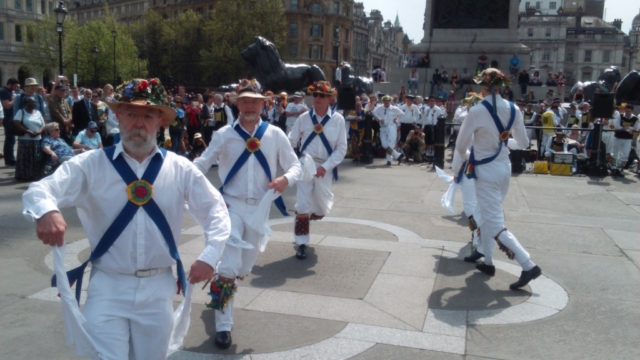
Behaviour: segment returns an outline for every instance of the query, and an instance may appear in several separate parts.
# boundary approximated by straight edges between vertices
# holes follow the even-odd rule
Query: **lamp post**
[[[95,88],[99,87],[98,81],[97,66],[97,59],[99,55],[99,51],[97,47],[97,45],[95,45],[92,51],[93,56],[94,60],[94,88]]]
[[[63,74],[62,47],[62,38],[63,26],[66,16],[68,12],[64,6],[64,2],[60,1],[57,8],[54,10],[56,18],[56,32],[58,33],[59,41],[59,75],[62,76]]]
[[[139,78],[140,76],[140,60],[141,52],[138,50],[137,54],[138,58],[137,56],[137,62],[138,70],[137,73]]]
[[[117,85],[116,66],[116,44],[117,32],[114,28],[111,33],[113,37],[113,65],[114,87],[116,83]]]
[[[78,68],[78,53],[80,45],[77,41],[75,44],[75,51],[76,49],[75,58],[75,65],[74,82],[74,86],[77,86]]]

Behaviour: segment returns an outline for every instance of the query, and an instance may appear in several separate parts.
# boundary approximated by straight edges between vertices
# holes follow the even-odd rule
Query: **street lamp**
[[[78,70],[78,53],[80,45],[77,41],[75,44],[75,51],[76,49],[75,58],[75,65],[74,82],[74,86],[77,86]]]
[[[113,55],[114,53],[113,60],[113,65],[114,71],[113,69],[114,79],[114,87],[117,82],[116,69],[116,44],[117,32],[114,28],[111,33],[113,37]]]
[[[62,76],[63,74],[62,47],[62,38],[63,26],[66,16],[68,12],[64,6],[64,2],[60,1],[57,8],[54,10],[56,18],[56,32],[58,33],[59,39],[59,75]]]
[[[94,88],[100,87],[99,86],[98,82],[97,65],[97,61],[99,53],[99,51],[97,47],[97,45],[95,45],[92,51],[94,60]]]
[[[141,53],[138,49],[137,56],[138,56],[137,61],[138,70],[137,72],[139,78],[140,76],[140,59]]]

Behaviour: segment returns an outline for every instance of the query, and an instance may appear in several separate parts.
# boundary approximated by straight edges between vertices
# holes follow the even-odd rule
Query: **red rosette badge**
[[[318,124],[314,125],[314,132],[317,134],[319,134],[323,132],[323,125],[321,124]]]
[[[144,180],[138,180],[131,183],[127,186],[127,195],[130,201],[138,206],[142,206],[146,204],[151,198],[153,194],[153,189],[152,185],[148,182]]]
[[[510,131],[506,130],[500,134],[499,139],[502,143],[503,142],[508,140],[510,135]]]
[[[261,145],[260,140],[254,137],[253,137],[246,140],[246,150],[250,152],[251,153],[253,153],[259,150]]]

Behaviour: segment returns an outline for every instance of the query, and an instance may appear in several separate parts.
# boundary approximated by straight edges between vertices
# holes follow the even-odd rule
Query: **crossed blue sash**
[[[254,155],[265,172],[270,182],[272,181],[272,176],[268,162],[266,158],[259,148],[257,150],[252,152],[247,149],[243,152],[232,167],[224,181],[223,185],[220,189],[220,192],[223,193],[223,189],[242,167],[251,155],[252,153]],[[274,202],[276,206],[283,216],[290,216],[286,211],[286,207],[282,196],[279,196]],[[259,141],[265,133],[269,125],[268,122],[263,121],[255,133],[254,137]],[[243,140],[247,141],[252,138],[247,132],[242,129],[238,123],[232,128],[241,136]]]
[[[300,153],[303,154],[306,148],[318,134],[329,156],[332,156],[333,151],[324,133],[324,128],[324,127],[331,118],[328,112],[324,117],[320,123],[322,125],[323,129],[320,133],[312,132],[308,137],[305,142],[300,149]],[[310,117],[314,127],[319,124],[313,109],[309,111]],[[338,179],[338,170],[336,165],[333,170],[333,179],[337,181]]]
[[[467,164],[466,160],[461,166],[461,167],[457,175],[456,179],[456,183],[459,184],[460,184],[462,180],[462,176],[464,176],[464,173],[466,169]]]
[[[78,267],[66,272],[71,286],[76,281],[76,298],[79,304],[84,271],[89,262],[93,262],[103,256],[115,242],[134,217],[140,206],[144,209],[163,235],[168,246],[171,257],[177,262],[177,273],[183,295],[186,287],[185,275],[183,267],[170,226],[163,213],[154,200],[150,198],[145,204],[139,205],[129,201],[106,231],[91,254],[89,259]],[[161,153],[156,153],[149,164],[141,179],[137,177],[121,154],[114,160],[115,146],[111,146],[103,150],[106,156],[127,185],[139,180],[144,180],[150,184],[154,182],[162,166],[166,150],[159,148]],[[56,287],[57,281],[55,273],[51,282],[51,287]]]
[[[466,170],[466,176],[470,179],[477,179],[475,172],[475,166],[487,164],[496,159],[500,153],[503,145],[508,144],[508,137],[504,140],[499,140],[499,148],[495,154],[487,158],[480,160],[475,160],[473,145],[471,148],[469,161]],[[486,101],[482,101],[481,103],[489,112],[495,124],[500,135],[501,135],[506,131],[510,131],[511,128],[515,120],[515,107],[513,103],[509,102],[510,108],[510,119],[505,129],[496,113],[494,113],[494,107]]]

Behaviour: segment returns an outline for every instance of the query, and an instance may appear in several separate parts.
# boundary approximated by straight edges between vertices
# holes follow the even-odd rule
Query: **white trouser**
[[[397,126],[394,125],[387,126],[382,126],[380,129],[380,137],[381,145],[385,150],[389,148],[393,150],[391,154],[386,154],[386,161],[392,161],[393,159],[397,159],[401,154],[395,150],[397,135]]]
[[[632,143],[633,139],[623,139],[615,138],[615,144],[613,152],[613,156],[616,160],[616,166],[623,166],[625,162],[627,162],[631,148]]]
[[[103,360],[142,359],[154,360],[166,358],[173,325],[173,295],[177,293],[177,285],[170,268],[163,272],[152,276],[140,278],[130,275],[108,273],[93,267],[87,291],[87,299],[83,312],[86,319],[85,327],[94,342]]]
[[[479,227],[482,223],[482,218],[481,214],[477,211],[477,200],[475,187],[475,183],[473,180],[469,179],[463,173],[460,183],[460,189],[462,194],[463,206],[464,211],[467,218],[473,216]]]
[[[606,153],[609,154],[614,154],[614,147],[617,139],[615,139],[614,134],[613,132],[608,132],[610,131],[604,132],[603,130],[602,135],[602,140],[606,145]]]
[[[252,216],[257,207],[257,202],[255,205],[247,204],[245,200],[240,199],[224,195],[225,202],[229,205],[228,209],[231,222],[231,231],[230,238],[225,246],[220,262],[217,267],[217,273],[221,276],[232,279],[247,276],[251,271],[256,262],[259,251],[259,243],[263,236],[246,225],[246,221]],[[231,331],[233,324],[233,298],[229,300],[224,312],[215,309],[216,327],[216,331]],[[240,240],[254,245],[252,249],[242,248],[232,245],[234,241]]]
[[[511,164],[507,161],[495,160],[489,164],[479,165],[475,167],[477,178],[475,184],[478,212],[482,218],[483,224],[480,228],[481,232],[480,244],[478,249],[490,263],[492,261],[495,244],[494,237],[504,229],[504,216],[502,204],[508,192],[511,173]],[[529,254],[520,244],[513,234],[507,230],[501,233],[499,237],[500,241],[515,254],[515,260],[522,265],[522,264],[530,259]]]
[[[323,178],[314,177],[311,182],[297,182],[297,189],[295,209],[297,214],[306,214],[311,215],[312,213],[321,216],[327,216],[333,204],[334,196],[331,189],[333,175],[332,171],[326,168],[327,172]],[[295,235],[294,231],[295,240],[297,245],[308,244],[310,235]],[[323,164],[316,162],[316,168]],[[295,229],[295,221],[294,226]]]
[[[536,138],[535,133],[535,129],[526,129],[528,138],[529,138],[529,147],[531,144],[532,140]]]
[[[538,144],[538,150],[539,152],[546,151],[546,144],[548,143],[549,139],[555,136],[556,135],[552,132],[546,132],[548,133],[543,132],[542,135],[542,139],[540,144]]]

